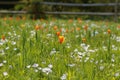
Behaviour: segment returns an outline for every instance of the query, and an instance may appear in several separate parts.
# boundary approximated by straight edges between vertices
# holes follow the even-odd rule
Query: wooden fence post
[[[118,22],[118,0],[115,0],[115,5],[114,12],[115,10],[114,21],[117,22]]]

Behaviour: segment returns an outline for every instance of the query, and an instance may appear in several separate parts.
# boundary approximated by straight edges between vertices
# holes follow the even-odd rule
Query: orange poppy
[[[57,36],[60,36],[60,32],[56,32]]]
[[[5,40],[5,35],[2,35],[2,40]]]
[[[109,29],[107,30],[108,34],[111,34],[111,30]]]
[[[59,41],[61,45],[63,43],[65,39],[64,36],[59,36]]]
[[[9,20],[13,20],[13,17],[9,17]]]
[[[77,20],[78,20],[78,23],[82,23],[82,21],[79,17]]]
[[[5,17],[2,19],[6,21],[8,19]]]
[[[17,15],[16,20],[20,20],[20,17],[18,16]]]
[[[78,27],[77,26],[76,31],[80,31],[80,28]]]
[[[54,30],[57,30],[58,27],[56,26],[54,26]]]
[[[36,24],[35,29],[36,31],[40,29],[41,28],[37,25]]]
[[[73,22],[73,19],[69,19],[68,22],[71,23]]]
[[[119,25],[116,27],[120,29],[120,25]]]
[[[84,27],[84,30],[88,31],[86,30],[88,30],[88,26],[86,24]]]

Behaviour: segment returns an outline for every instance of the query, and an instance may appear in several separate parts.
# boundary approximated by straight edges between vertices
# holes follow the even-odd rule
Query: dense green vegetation
[[[21,20],[19,17],[9,18],[5,17],[0,19],[0,37],[1,35],[0,42],[0,80],[119,80],[120,78],[120,62],[119,64],[120,56],[120,25],[116,23],[104,21],[99,21],[81,20],[80,18],[76,19],[71,19],[67,20],[51,18],[46,20],[42,19],[38,20],[32,20],[26,19],[24,16]]]

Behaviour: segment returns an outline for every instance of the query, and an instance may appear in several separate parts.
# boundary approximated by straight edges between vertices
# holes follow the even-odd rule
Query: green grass
[[[72,20],[70,23],[68,20],[58,19],[52,20],[54,19],[42,20],[17,20],[14,18],[10,21],[7,17],[7,20],[3,20],[1,17],[0,22],[0,34],[1,38],[0,43],[0,80],[61,80],[61,78],[65,78],[66,80],[118,80],[120,77],[120,66],[119,62],[120,58],[120,28],[117,28],[118,24],[119,23],[100,21],[93,21],[83,20],[82,23],[79,23],[78,20]],[[59,43],[59,39],[57,35],[55,33],[61,30],[60,35],[65,37],[65,41],[61,44]],[[40,26],[40,30],[35,30],[36,25]],[[83,30],[85,25],[89,26],[88,27],[87,31]],[[112,34],[108,34],[107,30],[110,29]],[[5,36],[5,40],[1,40],[3,35]],[[86,39],[86,43],[82,41],[83,38]],[[54,30],[54,26],[57,26],[57,30]],[[80,30],[76,30],[79,26]],[[46,72],[45,71],[44,73],[45,69],[47,69]],[[68,32],[65,31],[68,30]]]

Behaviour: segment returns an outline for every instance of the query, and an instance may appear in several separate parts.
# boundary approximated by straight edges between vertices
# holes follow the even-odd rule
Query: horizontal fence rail
[[[0,11],[0,14],[27,14],[29,12],[25,11]]]
[[[80,3],[82,4],[78,3],[69,3],[55,2],[33,2],[33,5],[35,3],[40,4],[49,5],[53,5],[66,6],[73,6],[78,7],[76,6],[80,7],[84,7],[95,6],[115,6],[117,4],[115,3],[92,3],[86,4]],[[0,4],[8,5],[21,4],[26,4],[30,2],[22,2],[18,1],[20,2],[16,1],[12,2],[13,1],[9,2],[11,1],[7,2],[1,2],[0,0]],[[116,3],[119,5],[120,5],[120,3]]]
[[[83,7],[96,6],[115,6],[116,4],[117,3],[96,3],[86,4],[82,4],[78,3],[80,4],[76,3],[63,3],[51,2],[40,2],[40,4],[52,5],[56,5],[67,6],[77,6],[75,7],[79,6],[77,7]],[[120,5],[120,3],[117,4],[119,5]]]
[[[74,15],[97,15],[106,16],[110,16],[114,15],[114,13],[106,12],[107,13],[99,12],[44,12],[47,14],[61,14]],[[117,14],[120,15],[120,13]]]
[[[103,15],[108,16],[114,16],[117,21],[117,17],[120,16],[120,13],[118,11],[118,6],[120,6],[120,3],[118,3],[118,0],[115,0],[115,3],[98,3],[84,4],[80,3],[82,4],[74,3],[69,3],[55,2],[33,2],[33,4],[40,5],[38,4],[43,5],[53,5],[51,6],[56,5],[61,6],[76,7],[90,7],[101,6],[105,6],[103,7],[108,6],[110,6],[114,7],[114,12],[56,12],[58,11],[54,12],[51,12],[47,11],[42,13],[47,14],[60,14],[75,15],[98,15],[105,16]],[[33,13],[25,11],[0,11],[0,14],[33,14]],[[12,1],[7,2],[3,1],[5,2],[1,1],[0,0],[0,5],[8,5],[23,4],[30,4],[28,3],[32,4],[31,3],[26,1],[27,2],[25,2],[21,1],[23,2],[18,1],[14,2],[16,1],[12,2]],[[36,13],[39,14],[41,13]]]
[[[95,15],[108,16],[113,16],[114,14],[115,13],[107,12],[106,13],[100,12],[49,12],[47,11],[43,13],[48,14],[63,14],[67,15],[65,14],[70,15]],[[25,11],[0,11],[1,14],[32,14],[32,13]],[[120,16],[120,13],[117,14]],[[38,14],[40,14],[39,12]]]
[[[29,2],[16,1],[12,2],[14,1],[3,1],[5,2],[1,1],[0,0],[0,5],[9,5],[20,4],[24,4]]]

